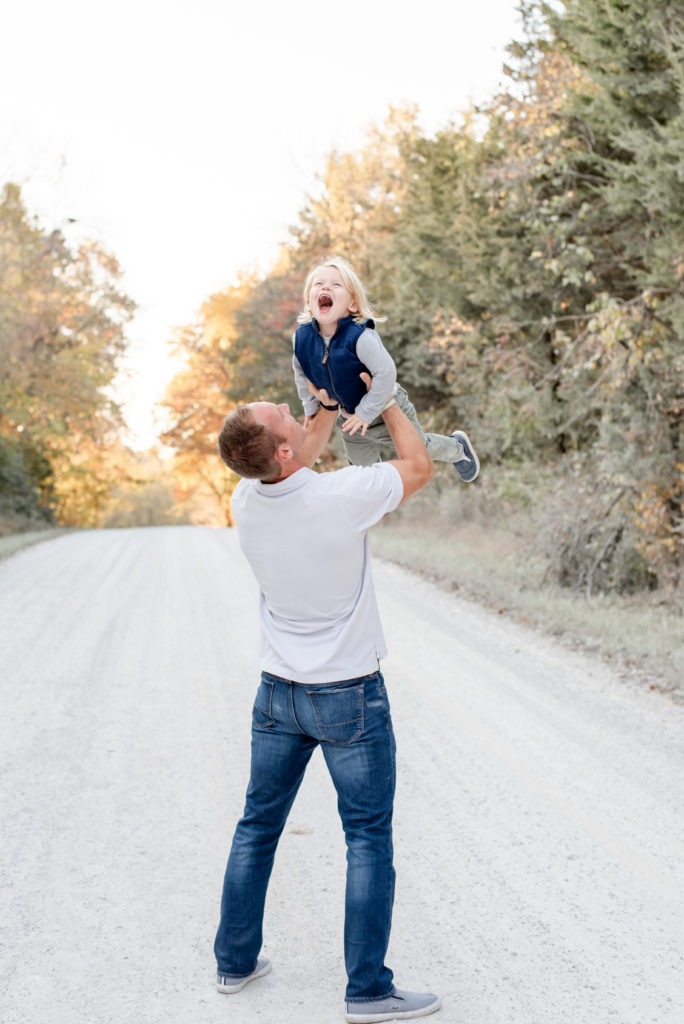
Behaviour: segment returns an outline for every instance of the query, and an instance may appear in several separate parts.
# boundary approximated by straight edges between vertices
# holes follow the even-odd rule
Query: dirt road
[[[344,850],[332,789],[319,756],[314,758],[279,848],[267,910],[265,951],[274,961],[274,973],[231,998],[214,992],[212,945],[227,847],[246,786],[251,703],[257,680],[256,591],[232,532],[197,527],[75,533],[29,549],[0,563],[2,836],[0,1020],[5,1024],[328,1024],[343,1021],[342,925]],[[400,987],[437,991],[443,996],[442,1024],[680,1024],[684,1017],[684,800],[684,708],[618,679],[608,669],[389,565],[376,563],[375,578],[391,655],[383,662],[399,746],[399,785],[396,808],[397,898],[389,961]]]

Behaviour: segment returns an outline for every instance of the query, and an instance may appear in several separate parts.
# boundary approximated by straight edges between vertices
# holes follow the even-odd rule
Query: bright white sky
[[[230,0],[20,0],[3,11],[0,71],[0,183],[11,179],[22,185],[28,207],[46,228],[63,227],[67,238],[95,237],[117,256],[125,271],[124,287],[141,309],[129,331],[131,380],[120,390],[135,446],[152,444],[156,431],[153,408],[174,369],[167,346],[175,327],[192,322],[206,297],[234,282],[240,270],[268,270],[330,152],[359,149],[369,126],[383,122],[390,106],[416,105],[426,133],[447,126],[473,101],[491,96],[501,81],[506,44],[521,34],[515,0],[477,0],[473,5],[431,0],[400,4],[393,0],[348,0],[333,6],[310,0],[252,0],[240,5]]]

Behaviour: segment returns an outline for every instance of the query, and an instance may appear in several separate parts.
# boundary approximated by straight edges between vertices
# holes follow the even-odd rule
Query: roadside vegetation
[[[432,580],[439,586],[553,637],[571,648],[607,660],[625,680],[668,695],[677,702],[684,702],[684,609],[657,591],[640,591],[630,594],[580,591],[558,585],[551,571],[548,555],[539,547],[539,516],[519,494],[506,502],[506,509],[489,503],[489,495],[506,484],[486,472],[475,484],[464,486],[445,468],[438,471],[433,485],[438,493],[425,492],[389,516],[372,531],[373,554]]]
[[[68,531],[58,528],[47,528],[39,530],[28,530],[21,532],[0,535],[0,561],[26,548],[48,540],[52,539]]]

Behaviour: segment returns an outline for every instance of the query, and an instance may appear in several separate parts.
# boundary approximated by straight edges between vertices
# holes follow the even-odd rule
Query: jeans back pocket
[[[318,730],[320,740],[341,745],[349,745],[362,735],[364,728],[364,683],[355,683],[354,685],[342,687],[320,687],[313,689],[307,689],[307,694],[310,699]]]

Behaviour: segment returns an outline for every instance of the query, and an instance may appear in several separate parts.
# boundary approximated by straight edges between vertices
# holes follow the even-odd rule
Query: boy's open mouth
[[[331,308],[333,304],[331,296],[327,295],[320,296],[318,301],[318,305],[320,310]]]

